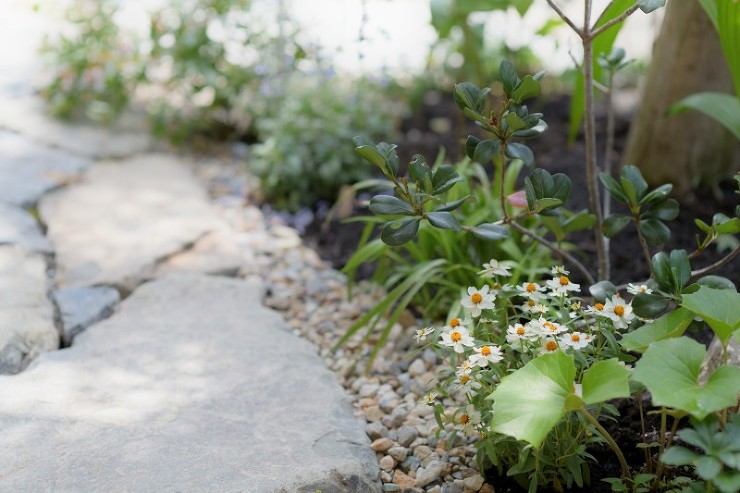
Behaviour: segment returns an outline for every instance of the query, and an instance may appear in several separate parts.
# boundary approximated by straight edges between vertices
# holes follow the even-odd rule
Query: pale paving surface
[[[70,349],[44,354],[22,375],[0,377],[0,421],[3,431],[3,446],[0,450],[0,491],[115,492],[217,492],[244,491],[366,492],[379,490],[377,463],[361,427],[354,421],[343,391],[310,344],[288,332],[279,316],[260,305],[261,289],[258,282],[194,275],[179,275],[145,284],[122,304],[118,313],[81,334]]]

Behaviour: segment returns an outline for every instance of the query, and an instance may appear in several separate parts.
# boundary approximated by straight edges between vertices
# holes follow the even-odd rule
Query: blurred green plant
[[[261,189],[268,199],[280,208],[295,210],[302,206],[311,205],[320,199],[331,200],[336,198],[341,187],[372,177],[372,169],[364,165],[350,143],[353,136],[359,133],[375,138],[381,135],[392,135],[405,107],[388,97],[382,83],[368,79],[349,81],[336,76],[317,73],[312,75],[296,74],[285,81],[283,94],[270,96],[271,104],[257,122],[257,129],[262,141],[251,148],[248,166],[261,180]]]

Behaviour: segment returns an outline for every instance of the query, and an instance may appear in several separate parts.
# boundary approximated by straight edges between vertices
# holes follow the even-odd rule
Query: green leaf
[[[530,166],[534,163],[534,155],[531,149],[527,146],[523,144],[519,143],[508,143],[505,148],[505,155],[512,159],[519,159],[523,161],[525,165]]]
[[[713,480],[719,473],[721,469],[721,463],[713,457],[709,456],[699,456],[694,462],[697,474],[702,478],[706,480]]]
[[[719,489],[723,493],[734,493],[740,490],[740,475],[735,471],[726,471],[721,472],[718,476],[714,478],[713,482]]]
[[[465,147],[466,149],[466,155],[472,160],[474,160],[475,150],[477,146],[482,140],[470,134],[467,138]]]
[[[716,230],[718,234],[736,234],[740,233],[740,218],[735,217],[734,218],[730,218],[720,223],[712,222],[716,224]]]
[[[584,373],[582,384],[583,400],[586,404],[594,404],[603,402],[614,398],[627,397],[631,394],[628,382],[630,371],[623,363],[614,358],[607,360],[597,361]]]
[[[431,193],[434,195],[438,195],[450,189],[454,184],[463,180],[459,175],[453,165],[446,164],[438,167],[434,172],[432,176],[432,189]]]
[[[414,215],[415,213],[412,207],[406,202],[396,197],[387,195],[378,195],[370,198],[369,208],[374,214],[385,215]]]
[[[737,289],[734,283],[729,279],[721,276],[713,275],[708,275],[701,278],[697,279],[696,283],[702,286],[717,289],[727,289],[731,290],[736,291]]]
[[[701,456],[699,454],[686,448],[679,446],[672,446],[665,451],[660,457],[660,461],[668,465],[679,466],[692,464],[691,463],[697,458]]]
[[[538,97],[541,93],[541,84],[530,75],[526,75],[513,90],[511,94],[512,99],[518,104],[527,99]]]
[[[484,165],[490,163],[500,150],[500,141],[496,139],[494,140],[485,140],[481,141],[476,145],[472,159],[477,162]]]
[[[454,98],[455,102],[460,109],[463,110],[467,108],[481,114],[485,106],[480,104],[482,90],[470,82],[465,82],[454,85]]]
[[[488,398],[494,400],[492,427],[494,431],[529,442],[536,448],[540,446],[547,435],[560,420],[565,413],[566,398],[572,394],[576,370],[572,357],[559,350],[541,356],[529,362],[525,366],[503,378],[495,390]]]
[[[624,165],[619,175],[631,183],[635,192],[638,201],[644,197],[648,187],[648,184],[637,167],[633,165]]]
[[[508,96],[512,96],[513,89],[519,84],[519,79],[517,75],[516,70],[513,64],[507,60],[502,60],[500,66],[500,74],[502,81],[504,91]]]
[[[692,294],[683,295],[681,305],[699,316],[708,324],[723,343],[727,343],[732,333],[740,327],[740,293],[727,289],[713,289],[702,285],[699,290]]]
[[[668,306],[669,300],[663,296],[656,294],[639,293],[633,298],[632,307],[637,316],[645,318],[653,318],[665,310]]]
[[[510,235],[508,229],[502,225],[490,223],[486,223],[473,227],[469,229],[474,235],[480,238],[488,240],[497,240],[506,238]]]
[[[652,322],[624,335],[619,343],[626,351],[643,352],[648,348],[651,343],[666,339],[680,337],[692,321],[694,317],[692,313],[684,308],[679,308],[664,315]]]
[[[645,240],[649,245],[654,246],[660,245],[666,243],[670,238],[670,229],[661,222],[654,219],[639,220],[638,227]]]
[[[608,298],[612,297],[618,291],[616,286],[612,282],[608,281],[601,281],[594,284],[589,287],[589,291],[594,298],[599,302],[604,302]]]
[[[624,229],[628,225],[632,222],[632,217],[620,214],[611,214],[602,224],[602,230],[604,235],[609,238],[613,237]]]
[[[425,177],[430,176],[431,172],[431,168],[427,165],[423,156],[417,154],[413,156],[409,165],[409,176],[413,182],[418,183],[423,189],[423,185],[425,182]]]
[[[570,233],[592,228],[596,222],[596,216],[585,210],[562,222],[563,232]]]
[[[683,288],[689,281],[691,274],[691,268],[689,258],[687,252],[681,248],[670,252],[670,261],[673,277],[679,289]]]
[[[679,213],[679,203],[675,199],[669,198],[650,207],[648,212],[648,216],[653,218],[667,221],[675,219]]]
[[[736,96],[728,94],[708,92],[703,92],[690,95],[675,103],[667,110],[667,114],[671,115],[676,114],[692,109],[703,113],[718,122],[735,135],[736,139],[740,139],[740,99]]]
[[[383,157],[374,146],[366,145],[355,147],[355,151],[358,155],[384,172],[386,171],[385,164],[385,160]]]
[[[552,175],[553,183],[553,187],[548,192],[548,196],[561,200],[564,204],[570,196],[572,185],[571,181],[568,176],[562,173],[557,173]]]
[[[389,222],[381,229],[381,240],[389,246],[398,246],[412,240],[417,234],[420,222],[420,219],[416,218],[414,219],[406,219]]]
[[[447,203],[435,209],[435,212],[446,212],[453,211],[460,207],[466,201],[471,197],[471,195],[467,195],[459,199],[452,202]]]
[[[666,0],[637,0],[636,4],[638,5],[641,10],[645,13],[650,13],[659,8],[665,6]]]
[[[653,190],[644,196],[640,202],[640,205],[645,205],[662,200],[668,197],[668,196],[672,190],[673,185],[669,184],[665,184]]]
[[[512,132],[525,128],[527,126],[523,119],[513,112],[509,112],[505,117],[509,130]]]
[[[459,231],[461,228],[460,224],[456,218],[449,212],[430,212],[426,214],[426,217],[431,224],[437,228],[454,230],[455,231]]]
[[[538,212],[541,212],[547,209],[555,207],[562,205],[562,201],[560,199],[552,198],[543,198],[541,199],[537,199],[536,204],[536,208],[534,209]]]
[[[652,257],[652,265],[653,275],[661,290],[668,292],[673,292],[673,276],[671,270],[670,259],[665,252],[659,252]]]
[[[740,4],[736,1],[724,1],[718,2],[717,23],[721,45],[732,76],[736,95],[740,97]]]
[[[614,179],[606,173],[600,173],[599,178],[603,185],[613,198],[620,202],[625,204],[629,204],[629,200],[621,184]]]
[[[740,390],[740,367],[724,366],[711,373],[705,385],[699,384],[699,375],[706,351],[703,345],[686,337],[679,337],[652,343],[635,365],[633,377],[636,381],[643,383],[651,394],[654,406],[664,406],[685,412],[701,420],[711,413],[733,406],[737,399],[737,394]]]

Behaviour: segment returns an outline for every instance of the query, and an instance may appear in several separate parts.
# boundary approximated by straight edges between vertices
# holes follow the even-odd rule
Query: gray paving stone
[[[62,287],[114,286],[123,292],[129,292],[145,279],[150,278],[157,263],[191,246],[206,233],[219,228],[222,223],[210,204],[202,187],[182,161],[176,157],[162,154],[148,154],[120,161],[99,163],[90,168],[83,181],[44,197],[39,206],[40,213],[48,228],[46,232],[56,248],[57,284]]]
[[[91,161],[61,150],[48,148],[25,137],[5,131],[0,131],[0,202],[8,203],[21,207],[30,208],[48,191],[78,179],[80,175],[89,165]]]
[[[31,361],[42,353],[56,349],[59,344],[59,336],[54,324],[53,306],[47,295],[49,283],[46,273],[46,262],[41,255],[28,252],[18,246],[0,246],[0,323],[0,374],[15,374],[24,369]]]
[[[80,334],[72,348],[43,355],[22,375],[0,378],[0,427],[3,431],[3,446],[0,450],[0,491],[32,491],[207,492],[380,492],[379,469],[361,425],[353,416],[344,392],[309,343],[291,334],[277,314],[259,305],[263,289],[257,284],[229,278],[180,274],[143,285],[124,301],[115,315]]]
[[[153,148],[153,140],[145,126],[124,120],[109,127],[90,124],[73,123],[59,120],[46,113],[43,100],[35,96],[19,97],[4,97],[0,96],[0,106],[3,110],[0,114],[0,127],[22,134],[34,140],[50,146],[57,147],[88,158],[121,158],[144,152]]]
[[[52,245],[43,234],[37,221],[28,211],[12,205],[0,203],[0,245],[6,244],[17,245],[28,251],[43,253],[51,253],[53,249]]]
[[[109,316],[120,300],[120,296],[117,290],[113,288],[103,286],[101,287],[79,288],[64,288],[55,292],[54,296],[62,317],[62,343],[67,346],[71,345],[77,335],[93,324]]]
[[[160,263],[155,269],[154,277],[161,277],[173,273],[201,273],[234,277],[247,262],[246,253],[241,250],[231,232],[223,230],[209,233],[201,238],[189,249],[173,256]]]

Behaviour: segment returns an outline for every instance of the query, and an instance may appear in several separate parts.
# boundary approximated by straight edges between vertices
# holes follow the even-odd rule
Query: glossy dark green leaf
[[[526,178],[531,182],[534,198],[536,199],[548,197],[549,193],[554,187],[555,183],[551,174],[542,168],[537,168]]]
[[[665,310],[669,304],[669,300],[663,296],[653,293],[649,294],[645,293],[640,293],[634,296],[632,303],[632,307],[636,315],[643,318],[654,318]]]
[[[513,136],[521,138],[526,139],[538,136],[542,134],[548,127],[547,123],[543,120],[539,120],[534,126],[514,132]]]
[[[622,203],[626,204],[630,203],[621,185],[615,180],[610,176],[605,173],[600,173],[599,178],[601,182],[605,188],[611,195],[615,199]]]
[[[461,227],[457,219],[449,212],[443,212],[430,212],[426,214],[426,217],[430,223],[437,228],[454,230],[455,231],[459,231]]]
[[[613,237],[621,231],[628,225],[632,222],[632,217],[620,214],[613,214],[606,218],[602,224],[602,230],[604,235],[609,238]]]
[[[477,146],[482,140],[472,135],[469,135],[466,140],[466,146],[465,144],[466,151],[466,155],[472,160],[474,160],[475,150]]]
[[[445,164],[446,165],[439,166],[433,173],[431,181],[432,181],[432,195],[438,195],[448,190],[456,183],[462,181],[462,179],[457,172],[453,165]]]
[[[669,292],[673,292],[673,275],[671,271],[670,259],[665,252],[659,252],[652,257],[652,266],[653,276],[662,291]]]
[[[525,165],[530,166],[534,163],[534,155],[531,149],[527,146],[523,144],[519,143],[508,143],[505,148],[505,155],[512,159],[518,159],[522,160]]]
[[[537,97],[541,94],[541,84],[530,75],[526,75],[512,91],[511,96],[515,102],[520,103],[525,100]]]
[[[552,175],[553,183],[553,187],[548,191],[549,197],[560,199],[564,204],[570,196],[572,185],[570,178],[566,175],[562,173],[557,173]]]
[[[620,177],[619,182],[626,197],[627,197],[629,205],[637,205],[638,201],[636,192],[632,183],[628,179],[624,177]]]
[[[513,64],[507,60],[502,60],[500,67],[500,74],[502,81],[504,92],[509,96],[511,96],[514,89],[519,83],[519,79],[517,75],[516,70]]]
[[[355,152],[361,157],[378,168],[382,171],[386,170],[384,157],[368,140],[361,136],[357,136],[353,139],[356,145]]]
[[[670,251],[670,261],[672,274],[679,289],[685,287],[689,280],[691,275],[690,261],[686,251],[682,249],[679,249]]]
[[[648,212],[648,216],[652,218],[668,221],[675,219],[679,213],[679,204],[675,199],[669,198],[665,200],[657,203],[651,207]]]
[[[412,240],[416,237],[421,219],[416,218],[414,219],[407,219],[399,220],[387,223],[381,230],[381,240],[389,246],[398,246]]]
[[[393,196],[385,195],[378,195],[370,198],[369,208],[374,214],[385,215],[414,215],[414,210],[408,203],[401,199]]]
[[[563,228],[564,232],[569,233],[580,231],[592,228],[596,222],[596,216],[584,210],[563,222]]]
[[[648,187],[648,184],[637,167],[633,165],[626,165],[621,168],[620,176],[628,180],[632,185],[638,201],[644,197]]]
[[[399,168],[400,164],[398,156],[396,150],[397,146],[393,144],[389,144],[385,142],[381,142],[376,145],[377,150],[383,157],[385,161],[387,167],[394,176],[398,173]]]
[[[508,229],[504,226],[498,224],[488,223],[484,223],[470,229],[474,235],[480,238],[490,240],[497,240],[506,238],[510,235]]]
[[[537,201],[535,189],[530,177],[525,177],[524,184],[525,196],[527,200],[528,210],[533,211],[536,209],[536,205]]]
[[[705,286],[716,289],[728,289],[736,291],[736,287],[734,283],[729,279],[721,276],[715,275],[710,275],[699,278],[696,282],[701,286]]]
[[[471,197],[471,195],[467,195],[459,199],[452,202],[447,203],[435,209],[435,212],[447,212],[455,210],[461,206],[466,201]]]
[[[470,109],[478,113],[482,113],[483,109],[479,103],[481,94],[481,90],[473,84],[468,82],[464,82],[455,85],[454,90],[454,100],[458,107],[462,110],[466,108]]]
[[[665,184],[651,191],[644,196],[640,202],[641,206],[643,204],[645,205],[665,199],[669,195],[672,190],[673,185],[669,184]]]
[[[669,239],[671,234],[669,228],[659,221],[654,219],[639,220],[638,227],[645,240],[649,245],[654,246],[665,244]]]
[[[494,157],[498,154],[500,147],[500,142],[496,139],[489,140],[484,140],[478,143],[474,151],[473,160],[484,165],[492,162]]]
[[[513,112],[509,112],[506,116],[505,119],[508,125],[508,129],[512,132],[522,129],[526,128],[527,126],[523,119]]]
[[[409,167],[409,176],[413,182],[417,183],[423,186],[425,180],[425,176],[431,175],[431,170],[428,165],[427,165],[423,156],[416,154],[418,155],[413,156],[410,162]]]

